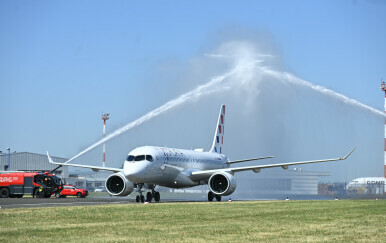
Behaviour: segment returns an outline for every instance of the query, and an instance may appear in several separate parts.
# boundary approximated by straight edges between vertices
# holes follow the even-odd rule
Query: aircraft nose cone
[[[143,179],[144,179],[147,166],[147,163],[145,162],[136,162],[134,163],[128,163],[124,168],[124,173],[130,181],[134,181],[133,182],[142,180]]]

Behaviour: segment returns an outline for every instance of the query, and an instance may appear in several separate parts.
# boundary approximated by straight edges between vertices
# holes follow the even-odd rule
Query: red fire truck
[[[62,183],[60,179],[56,176],[47,172],[43,173],[39,172],[2,172],[0,175],[0,198],[14,197],[21,198],[25,194],[31,194],[38,198],[49,198],[52,194],[62,190]]]

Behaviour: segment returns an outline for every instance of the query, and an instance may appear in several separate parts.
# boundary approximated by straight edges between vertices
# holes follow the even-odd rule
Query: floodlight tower
[[[384,120],[384,177],[386,177],[386,117]],[[384,90],[385,96],[385,102],[384,109],[385,115],[386,113],[386,81],[385,83],[382,79],[381,84],[381,88],[383,92]]]
[[[102,115],[102,120],[104,121],[103,132],[103,137],[105,137],[106,133],[106,122],[109,118],[110,113],[105,113],[103,114]],[[105,142],[103,145],[103,167],[105,167]]]
[[[11,170],[10,169],[10,148],[7,148],[8,152],[8,162],[7,171]]]

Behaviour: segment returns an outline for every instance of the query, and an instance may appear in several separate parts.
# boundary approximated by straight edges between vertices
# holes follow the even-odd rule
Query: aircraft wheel
[[[151,192],[147,192],[146,199],[147,202],[151,202],[153,198],[153,197]]]
[[[145,201],[145,198],[142,194],[140,197],[141,204],[142,203],[146,202]]]
[[[215,195],[215,197],[217,201],[221,201],[221,196],[219,195]]]
[[[3,188],[1,189],[0,190],[0,197],[3,198],[8,198],[10,193],[8,188]]]
[[[213,201],[214,197],[214,193],[211,191],[209,191],[208,194],[208,201]]]
[[[154,198],[155,202],[159,202],[160,200],[160,193],[158,192],[154,192]]]
[[[138,194],[136,197],[136,202],[139,203],[140,201],[140,196]]]

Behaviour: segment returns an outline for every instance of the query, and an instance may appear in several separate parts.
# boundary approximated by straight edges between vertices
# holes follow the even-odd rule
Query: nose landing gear
[[[139,203],[139,202],[144,203],[145,199],[143,195],[142,194],[142,190],[143,184],[137,184],[137,188],[139,193],[140,194],[136,196],[136,202]]]
[[[143,203],[145,200],[143,194],[142,196],[142,192],[141,194],[136,196],[136,202],[139,203],[139,202]]]

